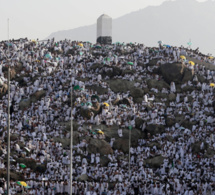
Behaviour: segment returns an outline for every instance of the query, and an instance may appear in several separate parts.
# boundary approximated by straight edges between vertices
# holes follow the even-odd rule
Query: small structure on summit
[[[112,44],[112,18],[105,14],[101,15],[97,20],[97,43],[104,44]]]

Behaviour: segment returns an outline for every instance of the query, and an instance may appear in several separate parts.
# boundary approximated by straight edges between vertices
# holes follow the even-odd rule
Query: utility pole
[[[9,188],[10,190],[10,63],[9,65],[10,60],[8,59],[7,58],[8,66],[8,119],[7,136],[7,195],[10,195]],[[8,54],[9,52],[9,18],[8,20]]]
[[[9,18],[8,20],[8,54],[6,53],[1,49],[0,48],[0,52],[2,52],[6,59],[6,63],[8,64],[8,83],[7,81],[8,87],[8,105],[7,122],[7,195],[10,195],[10,191],[9,193],[10,187],[10,64],[11,60],[16,54],[15,52],[14,54],[10,56],[9,53],[10,55],[9,42]]]
[[[72,106],[72,94],[73,96],[72,90],[73,92],[72,83],[71,86],[71,95],[70,93],[71,97],[71,126],[70,139],[70,195],[72,195],[72,189],[73,173],[73,117],[72,115],[73,115],[72,111],[73,113]]]
[[[131,138],[131,133],[132,127],[130,123],[129,130],[129,180],[131,175],[130,172],[130,152]]]

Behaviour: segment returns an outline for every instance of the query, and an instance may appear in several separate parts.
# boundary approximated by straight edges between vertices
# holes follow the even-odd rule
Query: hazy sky
[[[35,38],[43,39],[49,36],[53,32],[71,29],[95,23],[97,19],[100,15],[104,13],[109,15],[113,18],[117,18],[131,12],[139,10],[151,5],[159,5],[166,0],[0,0],[0,40],[6,40],[8,32],[7,23],[7,19],[9,18],[10,23],[9,34],[10,38],[16,38],[26,37],[30,39],[37,39]],[[204,0],[197,0],[202,2],[206,0]]]

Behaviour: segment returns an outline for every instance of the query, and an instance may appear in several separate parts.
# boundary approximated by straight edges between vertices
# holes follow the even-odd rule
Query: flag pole
[[[9,191],[10,187],[10,66],[9,61],[11,60],[7,59],[8,65],[8,118],[7,135],[7,195],[11,194],[10,193]],[[9,18],[8,20],[8,54],[9,52]]]
[[[71,97],[71,126],[70,141],[70,195],[72,195],[72,189],[73,173],[73,118],[72,114],[73,116],[72,109],[72,94],[73,96],[72,92],[73,88],[72,87],[72,83],[71,85],[71,95],[70,93]]]
[[[129,180],[131,175],[130,172],[130,152],[131,138],[131,129],[133,128],[130,128],[131,126],[129,128]]]

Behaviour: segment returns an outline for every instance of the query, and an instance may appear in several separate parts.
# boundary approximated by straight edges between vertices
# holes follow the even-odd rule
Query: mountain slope
[[[175,1],[168,1],[159,6],[150,6],[144,9],[123,16],[113,20],[113,42],[119,41],[122,42],[135,42],[144,43],[149,46],[157,45],[157,40],[163,40],[167,44],[180,46],[181,45],[185,46],[191,37],[193,43],[193,47],[200,47],[200,50],[206,52],[214,53],[215,46],[212,45],[215,43],[214,29],[215,19],[215,1],[208,1],[200,3],[195,0],[177,0]],[[58,40],[66,39],[95,42],[96,38],[96,24],[92,25],[69,30],[52,33],[48,38],[54,37]]]

